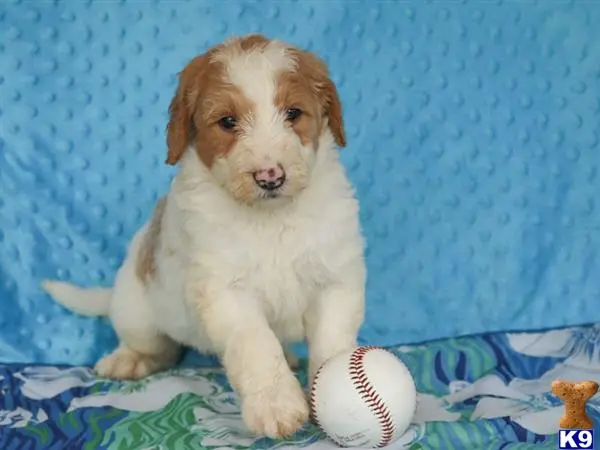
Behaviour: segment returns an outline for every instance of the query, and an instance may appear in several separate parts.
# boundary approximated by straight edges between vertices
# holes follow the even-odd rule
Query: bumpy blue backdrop
[[[58,277],[86,285],[110,285],[128,240],[150,213],[154,200],[165,190],[174,170],[164,165],[166,112],[179,71],[191,57],[234,33],[262,32],[314,50],[327,59],[342,96],[350,144],[342,155],[362,204],[362,219],[368,244],[368,313],[361,339],[372,344],[397,344],[485,331],[541,328],[600,321],[600,262],[597,253],[600,243],[600,144],[600,1],[333,1],[145,1],[1,2],[0,16],[0,361],[89,364],[116,343],[111,327],[103,320],[79,318],[56,305],[38,289],[43,277]]]

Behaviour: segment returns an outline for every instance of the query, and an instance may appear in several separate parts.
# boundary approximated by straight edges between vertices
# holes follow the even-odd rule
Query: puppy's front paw
[[[296,379],[292,376],[290,382],[272,385],[259,392],[247,396],[243,399],[242,410],[242,415],[247,427],[256,435],[265,436],[276,439],[292,436],[308,419],[309,409],[305,394]]]

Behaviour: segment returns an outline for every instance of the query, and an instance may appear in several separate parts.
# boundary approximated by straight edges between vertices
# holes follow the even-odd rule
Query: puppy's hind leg
[[[158,347],[154,347],[151,353],[143,353],[138,350],[134,350],[123,340],[118,348],[111,353],[100,360],[95,367],[95,371],[99,376],[107,378],[126,380],[137,380],[168,368],[176,363],[179,357],[179,350],[178,346],[171,342],[162,342],[163,337],[154,337],[154,343],[162,346],[159,352]]]
[[[172,366],[178,361],[181,353],[181,347],[167,336],[161,333],[156,325],[159,318],[155,317],[148,299],[145,285],[136,272],[136,244],[134,243],[125,262],[117,274],[110,307],[109,316],[120,341],[118,348],[98,362],[95,368],[98,375],[108,378],[125,379],[139,379]]]

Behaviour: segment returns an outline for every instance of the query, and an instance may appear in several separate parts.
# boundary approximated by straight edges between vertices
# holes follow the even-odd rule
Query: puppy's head
[[[191,145],[204,165],[209,169],[217,183],[222,186],[238,201],[250,204],[294,197],[307,186],[320,141],[329,132],[338,146],[346,146],[340,101],[334,84],[324,63],[312,54],[277,41],[270,40],[260,35],[252,35],[228,41],[193,59],[180,74],[178,88],[169,108],[170,118],[167,128],[168,164],[176,164]]]

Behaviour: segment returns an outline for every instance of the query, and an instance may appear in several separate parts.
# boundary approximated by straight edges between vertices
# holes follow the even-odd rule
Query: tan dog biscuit
[[[561,418],[559,424],[560,428],[565,429],[589,429],[593,428],[593,423],[587,414],[585,409],[587,401],[597,393],[600,385],[594,381],[572,382],[561,380],[557,380],[552,383],[551,388],[552,392],[564,402],[565,408],[565,413]]]

